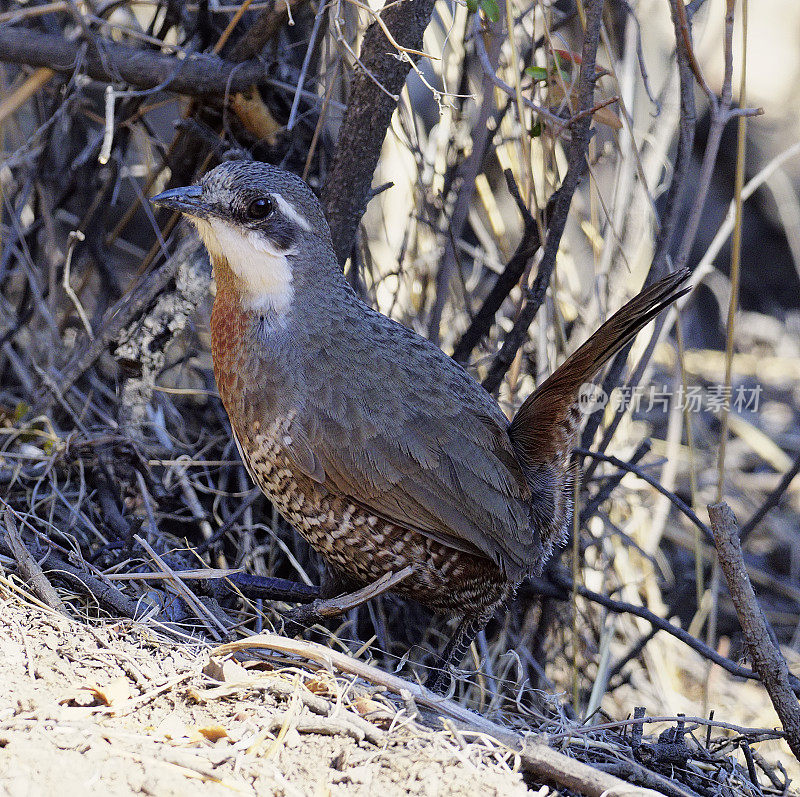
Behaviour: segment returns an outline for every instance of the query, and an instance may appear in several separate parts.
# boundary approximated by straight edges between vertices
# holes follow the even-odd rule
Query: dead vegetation
[[[587,2],[590,35],[583,34],[583,9],[509,3],[511,37],[505,9],[485,0],[476,14],[455,6],[410,1],[380,15],[359,4],[0,3],[2,249],[0,273],[0,546],[3,652],[11,685],[0,708],[1,779],[23,760],[33,783],[74,771],[76,785],[98,775],[111,793],[185,793],[193,786],[284,793],[469,793],[478,777],[487,794],[546,787],[564,794],[602,792],[609,776],[668,795],[783,794],[798,771],[759,679],[719,569],[705,505],[725,498],[739,517],[745,565],[775,640],[796,673],[800,598],[798,575],[798,341],[796,315],[751,311],[724,325],[730,356],[703,347],[719,330],[713,306],[694,298],[612,365],[604,389],[627,405],[588,414],[574,536],[567,548],[480,637],[448,701],[437,701],[416,686],[444,641],[444,621],[388,595],[305,633],[306,645],[281,638],[283,605],[243,600],[223,579],[237,571],[318,584],[321,563],[252,487],[237,454],[210,370],[208,318],[212,289],[206,256],[174,218],[155,215],[144,198],[167,186],[187,184],[223,157],[260,157],[305,175],[322,194],[351,283],[374,305],[442,344],[512,407],[640,283],[687,262],[695,264],[694,282],[736,296],[736,255],[725,279],[713,261],[723,243],[741,232],[734,205],[704,259],[691,258],[724,127],[736,117],[732,71],[711,89],[685,34],[698,18],[720,28],[724,62],[732,65],[732,21],[702,18],[704,3],[670,0],[672,35],[664,68],[653,54],[656,23],[615,3]],[[700,158],[701,181],[691,184],[696,86],[708,91],[710,130]],[[799,151],[794,144],[736,190],[744,199]],[[592,766],[587,772],[546,755],[547,748]],[[232,660],[212,650],[253,640]],[[596,83],[586,67],[596,56],[603,73]],[[325,661],[313,639],[341,657]],[[395,183],[370,200],[370,186]]]
[[[353,684],[350,678],[324,669],[316,672],[281,660],[233,662],[215,659],[206,645],[175,643],[142,624],[114,623],[86,625],[33,606],[30,597],[1,586],[4,626],[0,634],[1,670],[5,687],[0,704],[0,779],[4,794],[33,793],[85,794],[88,783],[102,784],[103,794],[186,794],[195,789],[204,794],[354,794],[406,794],[467,793],[478,778],[486,795],[521,795],[527,793],[513,755],[501,745],[461,740],[456,733],[435,733],[419,725],[379,693]]]

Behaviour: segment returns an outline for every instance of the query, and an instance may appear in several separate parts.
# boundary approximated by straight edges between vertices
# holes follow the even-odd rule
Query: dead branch
[[[524,768],[529,772],[547,782],[553,782],[591,797],[606,797],[621,788],[623,793],[631,789],[630,783],[598,768],[568,757],[543,744],[528,742],[522,747],[521,758]],[[677,797],[690,797],[687,792],[670,783],[664,778],[638,765],[633,764],[626,773],[639,784],[642,780],[642,774],[646,773],[651,784],[660,788],[670,786]],[[645,797],[654,797],[665,793],[646,787],[638,786],[635,792]]]
[[[406,53],[401,57],[391,45],[379,23],[374,21],[365,34],[345,116],[340,131],[333,160],[322,192],[323,204],[330,225],[334,249],[340,264],[344,264],[352,249],[357,229],[371,195],[372,180],[385,135],[397,103],[397,97],[404,84],[411,66],[411,56]],[[433,10],[433,0],[408,0],[388,8],[381,14],[383,23],[402,47],[419,50]]]
[[[462,365],[466,363],[471,353],[481,340],[489,331],[502,304],[521,279],[528,264],[541,246],[539,227],[527,208],[521,204],[521,196],[518,205],[523,213],[524,221],[523,235],[515,251],[471,322],[454,349],[453,358]],[[546,225],[555,204],[556,192],[549,199],[544,215]],[[517,189],[513,182],[510,171],[506,171],[506,178],[510,187],[519,196]]]
[[[150,50],[137,49],[107,40],[103,41],[102,54],[93,43],[69,40],[56,34],[44,34],[20,27],[0,26],[0,62],[22,64],[35,67],[44,67],[69,75],[78,69],[97,81],[114,83],[120,80],[137,88],[147,90],[158,88],[181,94],[207,99],[224,97],[226,93],[244,91],[263,80],[265,74],[263,65],[256,61],[235,64],[212,55],[188,54],[182,59]]]
[[[232,60],[236,62],[243,62],[255,57],[259,54],[266,44],[274,38],[282,27],[286,24],[294,10],[307,2],[307,0],[288,0],[284,3],[277,3],[274,8],[264,10],[247,29],[240,39],[233,48],[231,55]]]
[[[790,684],[790,674],[787,663],[774,641],[765,617],[752,587],[743,558],[736,519],[731,508],[724,502],[708,506],[709,516],[720,563],[740,622],[749,656],[755,671],[759,673],[787,736],[787,742],[795,757],[800,761],[800,706]]]
[[[798,455],[792,465],[782,478],[780,482],[763,503],[747,522],[742,525],[740,536],[740,540],[742,544],[768,513],[773,508],[779,503],[781,498],[800,471],[800,455]]]
[[[107,609],[112,616],[121,616],[133,619],[139,618],[144,613],[139,604],[135,601],[129,599],[114,586],[91,574],[84,568],[80,568],[68,563],[62,558],[51,551],[48,555],[47,564],[47,571],[52,579],[64,581],[80,593],[96,601]],[[6,539],[0,537],[0,551],[6,552],[13,556],[13,549]]]
[[[54,610],[68,616],[67,610],[58,594],[44,573],[40,565],[27,549],[18,531],[11,509],[7,507],[4,513],[5,535],[7,544],[18,565],[20,576],[27,581],[38,598]]]
[[[383,671],[341,652],[316,643],[302,640],[292,640],[273,634],[263,634],[217,647],[211,655],[220,656],[252,648],[272,650],[299,656],[325,667],[331,666],[387,688],[399,695],[407,694],[417,703],[430,707],[438,713],[481,733],[489,734],[519,753],[526,770],[545,779],[577,790],[591,797],[612,793],[623,793],[631,788],[629,784],[596,768],[559,753],[546,745],[525,740],[522,736],[477,714],[450,700],[437,695],[424,687]],[[656,797],[658,792],[639,788],[638,793],[648,797]]]
[[[552,572],[548,574],[553,581],[546,581],[542,579],[529,578],[530,588],[525,582],[521,588],[521,595],[526,589],[565,601],[570,599],[571,590],[575,590],[576,594],[617,614],[631,614],[647,621],[655,628],[672,635],[703,656],[735,676],[759,681],[759,674],[728,659],[680,627],[657,615],[646,607],[623,601],[619,601],[588,589],[580,584],[575,585],[571,579],[561,572]],[[794,680],[794,690],[800,694],[800,683]]]

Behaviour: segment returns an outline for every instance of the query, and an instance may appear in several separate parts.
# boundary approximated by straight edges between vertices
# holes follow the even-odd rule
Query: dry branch
[[[20,575],[26,580],[37,597],[55,611],[67,615],[68,613],[60,597],[44,573],[40,565],[27,549],[20,535],[11,510],[7,507],[4,513],[5,535],[7,544],[18,565]]]
[[[778,504],[784,494],[800,471],[800,454],[795,459],[792,465],[782,478],[780,482],[763,503],[747,522],[743,524],[740,535],[741,541],[744,541],[760,523],[770,510]]]
[[[307,0],[288,0],[282,3],[275,3],[275,8],[264,10],[248,28],[232,49],[231,58],[237,62],[246,61],[257,56],[266,44],[276,36],[281,27],[286,24],[294,10],[307,2]]]
[[[212,55],[188,54],[182,59],[150,50],[144,50],[103,40],[102,53],[94,43],[69,40],[59,35],[41,33],[19,27],[0,27],[0,62],[21,64],[37,67],[45,67],[70,76],[77,69],[96,80],[114,84],[120,80],[132,86],[147,90],[159,87],[176,93],[205,98],[222,98],[229,92],[247,91],[253,84],[259,84],[265,76],[264,66],[256,61],[235,64]]]
[[[581,585],[575,585],[571,579],[558,572],[550,572],[552,583],[540,579],[532,578],[528,579],[535,592],[565,601],[570,599],[570,593],[574,589],[577,595],[601,606],[616,614],[629,614],[645,620],[658,630],[664,631],[682,642],[710,661],[737,677],[759,680],[759,674],[723,656],[685,630],[661,617],[645,607],[628,602],[620,601],[593,591]],[[521,589],[523,596],[526,589],[525,583]],[[794,687],[800,692],[800,686]]]
[[[539,227],[532,215],[522,202],[510,170],[505,174],[510,190],[519,198],[518,205],[523,213],[524,223],[523,235],[515,251],[484,301],[481,307],[456,345],[452,355],[455,360],[463,365],[467,362],[471,353],[483,337],[488,334],[503,303],[522,277],[528,264],[541,246],[541,241]],[[558,191],[549,200],[544,215],[545,225],[549,219]]]
[[[371,186],[384,138],[411,65],[410,56],[400,57],[387,38],[381,25],[375,20],[365,34],[345,116],[340,131],[333,159],[322,194],[326,216],[330,225],[334,249],[340,264],[344,263],[352,249],[357,229],[371,195]],[[433,10],[433,0],[408,0],[387,8],[381,15],[383,23],[400,45],[410,49],[419,50]]]
[[[784,728],[789,746],[796,758],[800,759],[800,704],[790,685],[790,675],[787,662],[774,642],[765,617],[756,597],[744,563],[735,516],[728,505],[723,502],[708,506],[712,529],[720,563],[742,628],[749,657],[755,670],[761,678]]]
[[[69,584],[73,589],[95,601],[107,609],[112,616],[120,616],[136,619],[141,617],[144,611],[137,601],[131,600],[121,593],[117,588],[98,577],[89,573],[85,568],[80,568],[68,563],[62,558],[51,551],[48,555],[47,563],[47,571],[50,575],[49,580],[60,580]],[[7,552],[14,557],[14,550],[8,540],[0,536],[0,552]]]

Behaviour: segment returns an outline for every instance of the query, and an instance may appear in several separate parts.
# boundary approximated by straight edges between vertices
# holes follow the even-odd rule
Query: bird
[[[614,314],[523,402],[511,420],[479,382],[436,345],[362,301],[345,278],[334,253],[329,227],[317,196],[299,176],[262,162],[234,160],[217,165],[193,185],[163,191],[150,201],[181,212],[194,224],[211,260],[216,287],[211,319],[211,348],[215,378],[241,457],[250,475],[285,520],[324,558],[332,575],[347,584],[368,585],[410,566],[412,571],[392,591],[459,621],[427,685],[443,692],[474,639],[527,575],[538,575],[555,546],[563,540],[572,514],[574,468],[570,461],[581,424],[580,389],[655,316],[685,292],[688,270],[677,271],[648,287]]]

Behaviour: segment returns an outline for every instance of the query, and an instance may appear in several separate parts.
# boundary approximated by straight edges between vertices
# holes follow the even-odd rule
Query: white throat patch
[[[282,317],[289,311],[294,295],[291,267],[287,258],[294,253],[295,249],[280,251],[255,231],[241,230],[219,219],[206,219],[191,218],[211,255],[224,258],[235,275],[243,284],[250,309],[259,312],[267,312]]]

